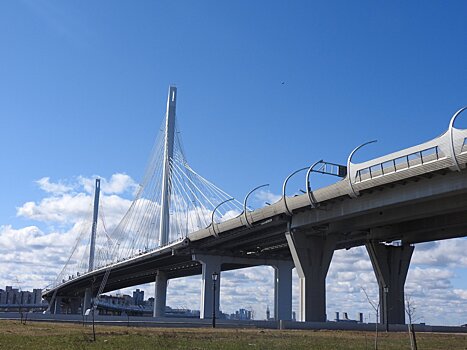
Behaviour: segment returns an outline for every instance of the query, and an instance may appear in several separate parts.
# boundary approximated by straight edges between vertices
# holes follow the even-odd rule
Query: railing
[[[361,182],[392,173],[422,165],[431,162],[436,161],[444,157],[444,153],[440,151],[439,146],[435,146],[402,156],[357,170],[354,179],[355,183]]]
[[[347,167],[342,165],[323,161],[314,170],[313,168],[313,172],[318,173],[336,176],[342,178],[346,177],[347,173]]]
[[[349,195],[354,198],[359,195],[360,190],[396,180],[392,174],[398,174],[397,178],[399,179],[437,170],[448,167],[452,170],[460,171],[466,166],[467,158],[467,129],[459,129],[453,126],[459,115],[467,109],[467,106],[457,111],[452,117],[447,131],[438,137],[422,144],[415,146],[358,164],[352,163],[352,159],[355,153],[363,147],[377,141],[367,142],[359,146],[352,151],[348,158],[347,167],[348,173],[347,180],[350,191]],[[385,175],[391,175],[386,178]]]
[[[461,149],[461,153],[463,153],[467,151],[467,137],[465,138],[464,139]]]

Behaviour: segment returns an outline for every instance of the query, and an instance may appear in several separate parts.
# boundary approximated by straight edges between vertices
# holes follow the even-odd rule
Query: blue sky
[[[240,200],[252,187],[270,182],[270,192],[277,194],[284,178],[292,171],[321,159],[344,163],[351,149],[365,141],[378,138],[378,143],[361,152],[357,161],[393,151],[433,138],[446,130],[451,115],[466,103],[467,52],[465,15],[467,7],[466,1],[398,2],[350,1],[228,1],[73,1],[23,0],[0,2],[0,151],[1,173],[0,225],[21,229],[35,225],[45,234],[57,229],[57,222],[39,221],[28,215],[16,215],[26,202],[38,203],[48,195],[36,181],[49,176],[51,183],[73,183],[78,177],[89,178],[98,175],[110,180],[113,174],[124,173],[136,182],[140,180],[165,110],[167,87],[173,83],[178,87],[177,116],[188,160],[199,173]],[[450,279],[453,288],[467,289],[465,265],[448,268],[456,274]]]

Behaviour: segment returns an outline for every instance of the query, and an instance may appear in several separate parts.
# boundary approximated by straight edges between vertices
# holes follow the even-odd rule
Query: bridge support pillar
[[[221,269],[221,256],[215,256],[205,255],[199,256],[197,255],[194,260],[198,260],[202,265],[201,297],[200,308],[200,319],[211,319],[213,314],[213,298],[215,298],[214,303],[215,303],[214,308],[216,315],[219,315],[220,295]],[[215,294],[214,295],[212,275],[214,272],[218,272],[218,278],[216,284]]]
[[[62,312],[62,306],[61,308],[62,301],[62,297],[57,296],[55,299],[53,307],[53,312],[56,316],[56,314],[61,314]]]
[[[380,322],[384,324],[405,324],[405,310],[404,287],[411,258],[414,250],[414,246],[406,245],[396,246],[380,244],[373,242],[368,242],[366,246],[379,286],[379,296],[381,312],[380,315]]]
[[[70,310],[71,314],[79,315],[79,308],[81,304],[81,302],[80,298],[77,298],[75,297],[70,299]]]
[[[82,303],[83,301],[82,314],[84,315],[86,311],[87,310],[91,308],[92,292],[91,288],[86,288],[85,291],[84,297]]]
[[[275,274],[274,277],[275,287],[274,292],[275,302],[275,320],[290,320],[292,317],[292,270],[294,266],[292,262],[285,261],[281,261],[273,266]]]
[[[155,295],[154,306],[153,317],[164,317],[165,315],[166,304],[167,288],[167,283],[168,279],[166,274],[164,271],[158,270],[156,274],[155,287]]]
[[[337,235],[323,236],[307,236],[305,232],[301,231],[287,232],[286,236],[291,253],[300,281],[299,312],[299,321],[314,322],[326,322],[326,290],[325,281],[337,240]]]
[[[50,314],[55,314],[56,312],[55,313],[56,305],[56,298],[52,300],[50,300],[49,304],[50,302]]]

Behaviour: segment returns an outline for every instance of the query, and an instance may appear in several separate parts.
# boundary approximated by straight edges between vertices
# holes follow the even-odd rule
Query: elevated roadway
[[[434,140],[358,164],[352,162],[353,156],[363,145],[356,148],[348,157],[346,177],[336,183],[312,192],[307,179],[307,193],[294,197],[283,197],[276,203],[254,211],[245,211],[237,217],[189,234],[186,238],[79,276],[62,283],[53,289],[44,292],[44,297],[50,300],[55,292],[59,300],[83,297],[85,289],[91,287],[96,292],[107,271],[108,277],[104,292],[155,281],[157,274],[166,279],[203,274],[201,317],[206,318],[213,314],[209,301],[213,296],[210,274],[214,271],[224,271],[258,265],[270,265],[276,268],[276,319],[291,319],[291,270],[295,265],[300,278],[300,318],[304,321],[325,321],[325,279],[334,250],[366,245],[379,283],[383,323],[404,323],[403,292],[406,274],[409,266],[414,244],[424,242],[465,236],[467,231],[467,140],[467,130],[455,129],[454,122],[465,108],[454,115],[446,132]]]

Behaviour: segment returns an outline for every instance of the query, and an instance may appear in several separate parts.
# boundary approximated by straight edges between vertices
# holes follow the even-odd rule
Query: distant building
[[[0,305],[41,305],[42,303],[41,289],[35,289],[34,288],[32,292],[28,291],[21,291],[11,286],[6,286],[5,290],[0,289]]]
[[[0,289],[0,310],[4,311],[9,310],[16,308],[23,307],[33,309],[35,305],[38,308],[40,308],[47,304],[47,303],[42,300],[42,289],[33,289],[33,292],[27,291],[21,291],[18,289],[11,286],[6,286],[5,290]]]
[[[241,308],[234,313],[231,314],[229,318],[229,319],[234,320],[252,320],[252,311]]]
[[[98,307],[99,314],[104,315],[120,315],[125,312],[127,313],[135,310],[131,310],[130,307],[134,307],[134,303],[133,299],[130,295],[122,294],[118,294],[114,295],[101,295]]]
[[[119,305],[123,306],[134,305],[133,299],[130,295],[122,294],[117,294],[115,295],[101,295],[100,298],[101,301],[112,305]]]
[[[143,305],[144,303],[144,291],[139,290],[141,289],[136,289],[133,293],[133,299],[134,305]]]

